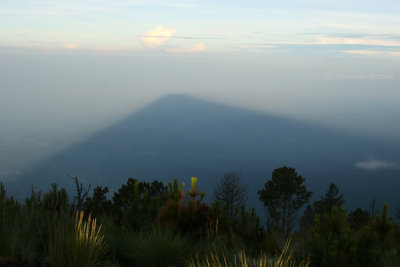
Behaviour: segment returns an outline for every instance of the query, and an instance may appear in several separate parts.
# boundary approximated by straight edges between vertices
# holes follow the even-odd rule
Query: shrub
[[[11,266],[21,264],[26,264],[35,260],[36,256],[36,252],[35,250],[38,243],[38,240],[32,237],[30,229],[30,221],[23,212],[19,203],[12,198],[7,198],[4,186],[0,181],[0,265],[5,266],[9,265]]]
[[[94,266],[100,263],[101,260],[106,251],[105,245],[103,241],[103,236],[100,231],[102,226],[97,226],[97,220],[91,218],[90,213],[86,220],[84,220],[84,212],[77,212],[75,218],[75,223],[71,226],[71,222],[67,219],[56,222],[55,227],[51,233],[49,244],[49,252],[48,259],[51,266],[69,266],[73,267],[84,266]]]
[[[310,230],[310,236],[306,244],[308,252],[312,255],[312,266],[348,266],[354,255],[355,245],[351,235],[351,230],[347,220],[347,215],[344,208],[334,206],[329,214],[326,213],[322,215],[317,214],[315,218],[314,225]]]

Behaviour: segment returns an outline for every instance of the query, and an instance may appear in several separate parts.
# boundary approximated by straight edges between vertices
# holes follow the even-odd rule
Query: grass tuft
[[[240,251],[230,256],[229,251],[225,249],[225,254],[218,251],[216,253],[212,252],[210,254],[201,256],[197,255],[191,259],[189,266],[192,267],[259,267],[307,267],[310,265],[310,261],[304,262],[297,264],[293,258],[292,253],[289,253],[290,241],[291,240],[287,240],[283,249],[282,253],[277,257],[270,257],[264,254],[256,258],[254,258],[247,256],[245,251]]]
[[[49,254],[48,259],[51,266],[69,266],[73,267],[84,266],[95,266],[99,264],[106,252],[106,247],[103,241],[103,236],[101,232],[101,225],[97,226],[97,220],[89,215],[85,221],[83,212],[76,212],[75,221],[71,228],[71,223],[66,220],[59,220],[52,234],[49,244]]]

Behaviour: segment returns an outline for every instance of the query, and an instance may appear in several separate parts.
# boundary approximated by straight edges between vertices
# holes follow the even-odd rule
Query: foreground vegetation
[[[284,167],[275,170],[272,177],[259,192],[260,199],[265,205],[267,217],[263,223],[254,211],[245,208],[246,190],[240,183],[239,177],[232,173],[225,174],[214,193],[215,201],[208,204],[204,202],[205,193],[197,189],[197,178],[193,177],[190,189],[185,191],[185,184],[176,180],[166,185],[157,181],[151,183],[138,181],[131,178],[109,200],[107,187],[85,188],[75,177],[76,195],[70,200],[66,191],[55,184],[45,193],[32,191],[30,196],[22,203],[7,195],[4,186],[0,182],[0,266],[214,266],[400,266],[400,234],[399,227],[388,214],[388,205],[384,205],[379,215],[360,209],[347,213],[343,206],[344,200],[337,187],[332,183],[320,200],[308,205],[302,217],[298,228],[294,228],[296,213],[307,204],[311,194],[303,185],[304,179],[291,168]]]

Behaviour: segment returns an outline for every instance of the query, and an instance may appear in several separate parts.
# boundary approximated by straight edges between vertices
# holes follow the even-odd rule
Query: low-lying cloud
[[[355,167],[361,169],[369,171],[381,170],[388,169],[395,169],[399,168],[399,164],[394,163],[394,162],[382,160],[372,159],[368,159],[370,160],[360,161],[355,163]]]
[[[167,41],[168,40],[175,34],[177,30],[173,28],[168,29],[163,27],[163,25],[160,25],[156,28],[151,30],[141,37],[141,39],[146,45],[151,46],[160,45]]]

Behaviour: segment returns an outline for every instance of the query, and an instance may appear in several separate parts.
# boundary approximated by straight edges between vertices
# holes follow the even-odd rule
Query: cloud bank
[[[389,161],[373,159],[368,159],[370,160],[360,161],[355,163],[355,167],[361,169],[369,171],[381,170],[390,169],[395,169],[399,168],[399,165],[393,162]]]

